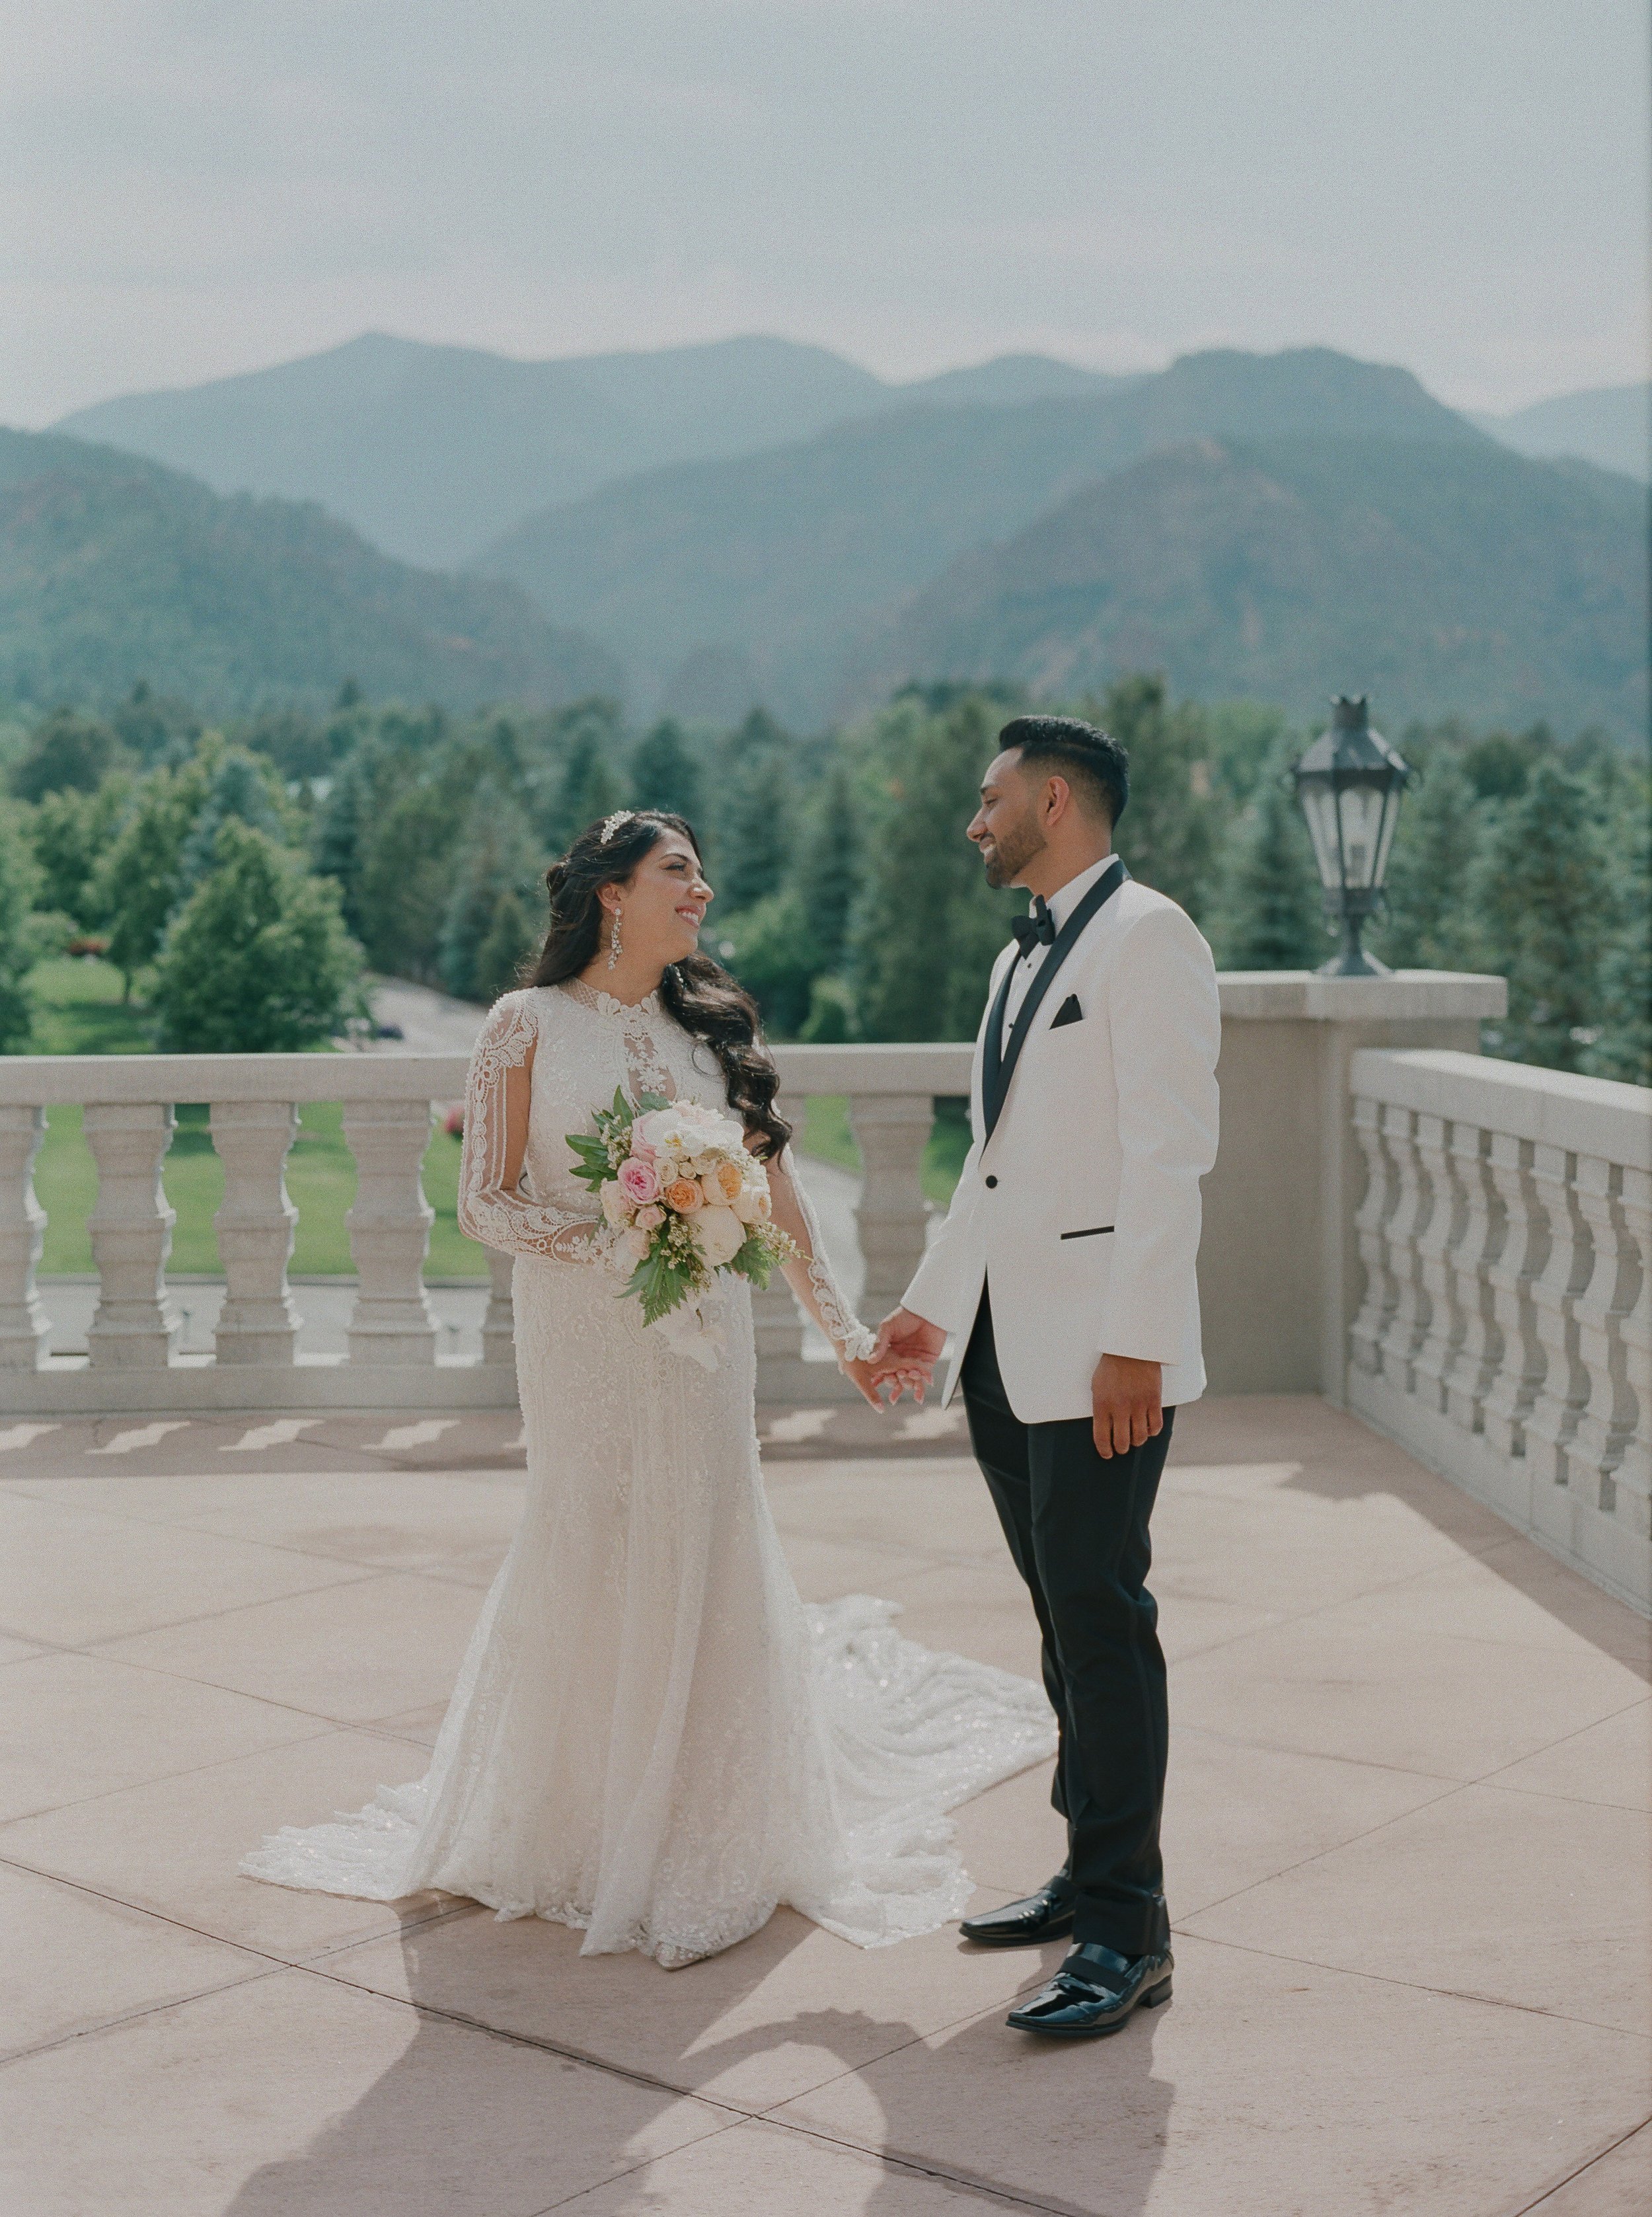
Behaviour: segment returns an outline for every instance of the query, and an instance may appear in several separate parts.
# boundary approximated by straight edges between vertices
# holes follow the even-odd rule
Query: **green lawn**
[[[30,975],[37,1011],[32,1051],[43,1053],[97,1054],[148,1052],[151,1047],[147,1012],[139,1004],[122,1005],[119,973],[104,961],[64,959],[42,964]],[[306,1276],[354,1274],[343,1218],[356,1189],[354,1160],[343,1139],[340,1103],[305,1105],[287,1167],[287,1188],[299,1214],[292,1272]],[[78,1107],[52,1108],[35,1172],[36,1193],[48,1216],[42,1268],[46,1274],[90,1272],[92,1264],[86,1220],[96,1194],[95,1167],[82,1133]],[[178,1127],[163,1167],[163,1189],[176,1216],[170,1266],[176,1272],[217,1274],[220,1268],[212,1219],[223,1197],[223,1172],[210,1138],[205,1104],[178,1104]],[[455,1220],[459,1140],[435,1130],[423,1163],[423,1189],[435,1213],[427,1269],[432,1277],[484,1277],[484,1251],[459,1232]],[[922,1183],[928,1198],[943,1207],[949,1201],[970,1141],[961,1102],[942,1102],[925,1157]],[[844,1096],[811,1096],[800,1142],[807,1152],[854,1172],[860,1167]]]
[[[353,1268],[343,1218],[355,1195],[355,1164],[342,1136],[341,1104],[323,1102],[305,1105],[287,1167],[287,1189],[299,1214],[292,1270],[299,1275],[352,1275]],[[104,962],[64,960],[41,965],[31,974],[37,1010],[34,1051],[53,1054],[148,1052],[151,1045],[145,1011],[120,1003],[119,973]],[[47,1133],[36,1164],[36,1191],[48,1218],[42,1269],[48,1274],[90,1272],[92,1263],[86,1220],[96,1194],[95,1166],[82,1134],[80,1108],[66,1105],[48,1111]],[[167,1200],[177,1214],[170,1265],[176,1272],[217,1273],[220,1268],[212,1220],[224,1193],[221,1165],[211,1144],[205,1104],[178,1104],[178,1127],[162,1170]],[[423,1166],[423,1190],[435,1213],[427,1269],[432,1277],[485,1277],[484,1251],[459,1232],[455,1207],[460,1142],[439,1129],[434,1133]]]

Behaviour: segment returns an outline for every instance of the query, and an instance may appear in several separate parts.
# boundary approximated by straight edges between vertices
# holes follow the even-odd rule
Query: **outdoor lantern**
[[[1387,974],[1386,966],[1362,951],[1360,928],[1379,905],[1402,793],[1415,774],[1383,737],[1369,726],[1367,698],[1339,696],[1334,701],[1332,723],[1294,767],[1293,777],[1311,839],[1328,919],[1341,924],[1341,943],[1337,954],[1320,969],[1322,975],[1373,976]]]

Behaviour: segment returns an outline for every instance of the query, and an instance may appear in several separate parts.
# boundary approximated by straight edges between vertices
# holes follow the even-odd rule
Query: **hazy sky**
[[[1198,346],[1324,343],[1411,367],[1445,399],[1490,409],[1645,374],[1647,28],[1644,0],[0,0],[0,420],[34,425],[113,392],[194,381],[321,349],[370,327],[540,356],[762,331],[820,342],[902,377],[1023,348],[1114,369],[1152,366]]]

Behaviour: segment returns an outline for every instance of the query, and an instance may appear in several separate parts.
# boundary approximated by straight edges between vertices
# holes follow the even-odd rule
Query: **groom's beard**
[[[1012,885],[1039,855],[1045,851],[1046,843],[1036,823],[1026,819],[1009,831],[1002,834],[994,841],[990,852],[983,850],[984,872],[989,886],[996,890]]]

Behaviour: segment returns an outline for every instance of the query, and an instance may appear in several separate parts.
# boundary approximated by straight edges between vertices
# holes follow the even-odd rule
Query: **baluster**
[[[434,1114],[429,1100],[382,1098],[344,1104],[343,1131],[359,1170],[356,1198],[346,1218],[360,1285],[348,1332],[350,1362],[381,1365],[435,1363],[438,1331],[422,1276],[434,1213],[423,1194],[420,1174]]]
[[[287,1274],[298,1214],[284,1184],[284,1167],[299,1124],[294,1104],[269,1102],[213,1102],[209,1112],[211,1137],[224,1169],[225,1194],[213,1220],[227,1287],[214,1337],[219,1363],[293,1363],[299,1319],[288,1288]]]
[[[486,1251],[490,1277],[490,1293],[482,1330],[482,1360],[484,1365],[515,1365],[513,1282],[515,1255],[490,1249]]]
[[[32,1369],[44,1365],[51,1325],[36,1293],[36,1271],[42,1251],[46,1217],[34,1189],[33,1166],[46,1131],[46,1111],[40,1106],[0,1106],[0,1369]]]
[[[1533,1174],[1533,1144],[1500,1132],[1493,1132],[1488,1158],[1489,1175],[1503,1210],[1507,1232],[1499,1257],[1487,1264],[1487,1277],[1492,1290],[1494,1315],[1502,1344],[1501,1364],[1484,1400],[1483,1431],[1489,1444],[1501,1455],[1517,1458],[1526,1454],[1526,1425],[1544,1374],[1546,1358],[1538,1329],[1532,1288],[1549,1257],[1551,1238],[1548,1216]]]
[[[166,1367],[181,1323],[167,1296],[164,1273],[176,1216],[165,1200],[160,1171],[176,1121],[171,1104],[88,1103],[83,1113],[83,1130],[98,1170],[97,1195],[87,1225],[101,1286],[97,1307],[88,1332],[91,1367]]]
[[[1451,1126],[1439,1116],[1421,1112],[1415,1119],[1415,1143],[1421,1169],[1433,1191],[1433,1207],[1417,1239],[1419,1280],[1427,1303],[1427,1318],[1415,1360],[1415,1393],[1429,1409],[1443,1412],[1446,1405],[1446,1380],[1459,1357],[1468,1323],[1457,1263],[1468,1219],[1467,1201],[1450,1147]]]
[[[1590,1229],[1579,1207],[1575,1182],[1575,1158],[1561,1148],[1541,1143],[1534,1148],[1533,1176],[1543,1195],[1552,1233],[1549,1257],[1532,1289],[1538,1333],[1547,1361],[1526,1429],[1529,1441],[1540,1442],[1544,1454],[1532,1456],[1534,1487],[1540,1479],[1563,1487],[1567,1481],[1566,1452],[1590,1391],[1580,1346],[1575,1304],[1589,1283],[1596,1263]]]
[[[1387,1241],[1397,1297],[1383,1340],[1383,1369],[1396,1385],[1409,1393],[1415,1391],[1415,1356],[1427,1331],[1430,1312],[1429,1297],[1421,1280],[1418,1241],[1428,1223],[1433,1205],[1433,1190],[1416,1146],[1415,1111],[1387,1102],[1383,1110],[1383,1131],[1395,1168],[1398,1191]]]
[[[1453,1122],[1451,1144],[1456,1176],[1464,1194],[1465,1226],[1458,1253],[1459,1288],[1465,1320],[1462,1347],[1445,1380],[1446,1411],[1461,1429],[1474,1435],[1484,1430],[1485,1400],[1505,1356],[1503,1336],[1496,1319],[1490,1269],[1502,1252],[1507,1234],[1507,1213],[1490,1173],[1491,1133],[1472,1123]]]
[[[1624,1217],[1621,1168],[1598,1157],[1576,1157],[1575,1189],[1578,1209],[1587,1226],[1597,1266],[1573,1306],[1579,1359],[1586,1380],[1586,1397],[1578,1411],[1571,1441],[1563,1449],[1566,1485],[1576,1488],[1580,1498],[1611,1514],[1617,1505],[1614,1473],[1634,1432],[1637,1400],[1628,1378],[1627,1349],[1620,1328],[1639,1294],[1640,1259]]]
[[[1619,1206],[1621,1236],[1629,1252],[1633,1286],[1626,1310],[1618,1316],[1617,1331],[1624,1351],[1624,1376],[1631,1404],[1629,1431],[1606,1479],[1612,1491],[1612,1510],[1621,1525],[1643,1543],[1652,1538],[1652,1173],[1627,1164],[1620,1171]]]
[[[863,1162],[863,1187],[857,1211],[857,1231],[866,1272],[860,1307],[866,1318],[873,1325],[898,1304],[924,1253],[928,1212],[921,1182],[923,1157],[934,1121],[934,1100],[928,1095],[855,1095],[848,1102],[849,1121]]]
[[[1359,1254],[1365,1274],[1361,1304],[1350,1329],[1351,1358],[1359,1369],[1373,1376],[1382,1373],[1382,1342],[1398,1294],[1388,1260],[1386,1230],[1396,1190],[1392,1165],[1382,1135],[1382,1105],[1372,1096],[1355,1096],[1352,1114],[1353,1130],[1365,1165],[1366,1188],[1354,1215]]]

